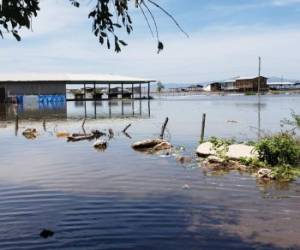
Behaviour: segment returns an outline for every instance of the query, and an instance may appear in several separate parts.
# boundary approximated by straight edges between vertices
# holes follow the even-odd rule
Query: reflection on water
[[[55,119],[90,118],[96,119],[101,118],[123,118],[136,117],[145,118],[150,117],[151,111],[150,100],[145,101],[139,100],[140,101],[132,100],[112,100],[110,101],[76,101],[72,102],[36,103],[34,105],[26,106],[22,104],[17,105],[13,104],[5,105],[0,103],[0,120],[4,121],[9,120],[14,120],[17,114],[20,119],[42,120],[45,119],[49,120]]]
[[[151,114],[149,118],[147,101],[138,102],[90,102],[82,103],[68,102],[65,107],[58,108],[65,115],[55,118],[45,107],[37,109],[35,119],[26,114],[32,110],[18,110],[13,106],[1,108],[0,145],[1,158],[0,179],[0,249],[8,250],[15,249],[168,249],[281,249],[291,248],[299,249],[300,215],[298,209],[300,205],[300,182],[295,182],[288,185],[258,182],[252,175],[233,172],[220,176],[207,176],[201,168],[181,165],[172,157],[161,157],[137,153],[129,146],[135,141],[158,135],[165,117],[169,116],[168,135],[175,146],[184,145],[186,150],[183,154],[192,155],[199,140],[202,114],[207,113],[207,124],[206,137],[213,136],[234,137],[240,140],[257,139],[257,130],[250,129],[258,126],[257,98],[253,97],[199,97],[190,98],[174,98],[151,101]],[[261,129],[265,131],[280,131],[280,119],[288,117],[292,108],[299,114],[300,100],[299,96],[278,96],[274,97],[262,97],[261,122]],[[85,130],[113,128],[116,136],[110,141],[106,152],[96,151],[93,147],[93,141],[83,141],[75,143],[67,143],[65,139],[56,137],[55,131],[81,132],[81,123],[78,119],[87,116]],[[38,137],[29,141],[20,134],[15,137],[13,120],[16,113],[25,118],[20,121],[20,130],[34,126],[38,131]],[[47,239],[40,239],[39,234],[43,228],[52,229],[55,233],[54,237]],[[132,140],[119,132],[129,123],[133,124],[128,130]],[[46,129],[43,128],[43,119],[47,120]],[[190,189],[182,189],[187,184]],[[135,119],[144,117],[148,119]]]

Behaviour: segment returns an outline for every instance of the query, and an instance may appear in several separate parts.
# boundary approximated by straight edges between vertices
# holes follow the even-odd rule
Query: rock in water
[[[215,155],[216,153],[216,152],[213,148],[213,144],[210,142],[207,142],[200,144],[198,147],[196,152],[199,157],[207,157],[211,155]]]
[[[258,153],[254,147],[242,144],[233,144],[228,147],[228,151],[226,154],[227,157],[234,160],[238,160],[241,158],[258,158]]]
[[[220,158],[216,156],[211,155],[211,156],[208,157],[207,160],[209,163],[217,163],[222,164],[223,162],[224,161]]]
[[[107,141],[103,140],[98,140],[93,144],[95,145],[93,145],[95,149],[102,151],[104,151],[107,147]]]
[[[165,141],[162,142],[156,145],[151,149],[154,151],[158,151],[167,150],[172,148],[172,146],[169,142]]]
[[[263,179],[272,179],[274,178],[272,174],[272,170],[270,169],[264,168],[260,168],[262,169],[259,169],[257,173],[257,177]]]
[[[40,237],[45,238],[52,237],[54,234],[54,232],[50,230],[46,229],[43,229],[40,234]]]
[[[155,146],[165,141],[161,139],[146,139],[148,140],[139,141],[133,144],[132,143],[132,148],[136,150],[146,150],[154,148]]]

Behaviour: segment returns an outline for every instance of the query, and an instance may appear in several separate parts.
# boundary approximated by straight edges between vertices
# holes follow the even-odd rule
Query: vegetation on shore
[[[292,120],[287,124],[296,126],[292,130],[282,131],[278,133],[266,136],[260,139],[256,142],[251,142],[258,154],[258,158],[240,158],[239,163],[247,166],[249,171],[256,171],[262,168],[270,170],[270,178],[280,181],[291,181],[300,177],[300,140],[295,131],[296,129],[300,129],[300,116],[292,112]],[[236,141],[233,140],[223,139],[212,137],[208,140],[213,144],[213,149],[222,161],[228,163],[229,161],[228,157],[226,157],[226,152],[228,151],[228,147]]]

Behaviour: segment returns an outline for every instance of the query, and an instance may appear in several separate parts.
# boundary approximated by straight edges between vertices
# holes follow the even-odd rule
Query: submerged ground
[[[94,103],[70,103],[66,105],[46,105],[18,107],[8,106],[0,108],[0,249],[185,249],[300,249],[300,215],[300,182],[285,183],[260,183],[252,176],[235,172],[213,175],[207,173],[197,164],[179,164],[174,157],[163,157],[138,153],[130,148],[130,144],[138,140],[157,136],[166,115],[170,118],[168,126],[167,136],[174,146],[185,146],[184,155],[192,155],[199,141],[202,113],[207,113],[206,137],[214,136],[244,140],[256,140],[259,125],[266,133],[280,131],[280,120],[288,118],[292,110],[300,113],[300,96],[263,96],[261,105],[257,105],[257,98],[253,96],[201,96],[163,99],[138,102],[115,102],[109,107],[107,102],[98,102],[95,109]],[[56,131],[81,132],[81,121],[86,113],[87,118],[85,130],[114,128],[115,136],[109,143],[108,149],[102,153],[92,148],[93,142],[86,141],[68,144],[65,139],[56,137]],[[22,136],[22,131],[30,126],[38,129],[40,135],[34,140],[28,140]],[[54,237],[43,239],[38,235],[43,228],[54,230]],[[14,116],[18,111],[20,119],[19,131],[15,131]],[[120,132],[129,122],[133,125],[128,131],[131,139]],[[42,125],[45,118],[46,126]]]

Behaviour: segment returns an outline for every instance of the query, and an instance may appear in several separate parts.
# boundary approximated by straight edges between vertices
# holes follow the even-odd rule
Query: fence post
[[[206,115],[204,112],[202,118],[201,134],[201,144],[204,140],[205,129],[206,119]]]

